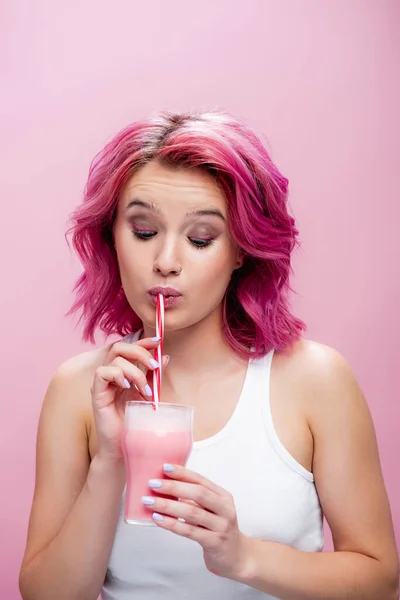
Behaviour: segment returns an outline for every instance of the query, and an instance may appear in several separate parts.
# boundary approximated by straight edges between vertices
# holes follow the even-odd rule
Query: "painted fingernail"
[[[152,396],[153,394],[153,393],[149,385],[147,384],[146,383],[145,390],[147,396]]]
[[[130,383],[129,382],[125,377],[124,379],[124,384],[127,389],[130,389],[131,387]]]
[[[149,362],[150,366],[154,368],[154,369],[159,368],[159,364],[155,359],[151,358],[150,360],[149,358]]]
[[[147,506],[151,506],[152,505],[155,503],[155,499],[152,497],[147,496],[143,496],[142,499],[142,503]]]
[[[149,487],[152,488],[159,488],[163,485],[162,484],[161,480],[156,479],[152,479],[150,480],[149,481]]]
[[[164,471],[169,473],[174,471],[174,468],[172,464],[165,463],[163,466],[163,469]]]
[[[152,338],[151,337],[151,341],[155,342],[159,342],[161,339],[161,337],[160,336],[156,336]]]
[[[165,366],[167,366],[170,360],[170,356],[169,355],[165,355],[165,361],[166,359]]]
[[[163,521],[163,516],[160,514],[155,512],[155,513],[152,514],[152,518],[156,521],[160,522]]]

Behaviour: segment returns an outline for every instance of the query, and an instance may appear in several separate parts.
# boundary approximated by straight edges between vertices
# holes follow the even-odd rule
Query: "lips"
[[[177,290],[173,288],[161,287],[156,287],[151,289],[147,292],[151,295],[157,296],[158,294],[162,294],[165,298],[174,297],[179,297],[183,295]]]
[[[174,291],[174,295],[168,293],[163,292],[164,300],[164,306],[166,310],[171,308],[181,302],[183,295],[175,290]],[[149,300],[153,306],[157,306],[157,300],[159,291],[156,294],[153,290],[148,292],[148,296]]]

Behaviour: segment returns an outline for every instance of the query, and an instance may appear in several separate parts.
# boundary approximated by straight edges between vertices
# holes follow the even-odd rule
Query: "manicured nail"
[[[152,338],[151,337],[151,341],[155,342],[159,342],[161,339],[161,337],[160,336],[156,336]]]
[[[161,480],[155,479],[151,479],[153,480],[149,480],[149,487],[152,488],[159,488],[163,485],[162,484]]]
[[[169,473],[174,471],[174,468],[172,464],[165,463],[163,466],[163,468],[164,472],[168,472]]]
[[[147,496],[143,496],[142,499],[142,503],[147,506],[151,506],[152,505],[155,503],[155,499],[152,497]]]
[[[165,366],[167,366],[170,360],[170,356],[169,355],[165,355],[166,363],[165,361]]]
[[[155,513],[152,514],[152,518],[156,521],[160,522],[163,521],[163,516],[160,514],[155,512]]]
[[[153,394],[153,393],[150,386],[147,384],[146,383],[145,390],[147,396],[152,396]]]
[[[124,379],[124,384],[127,389],[130,389],[131,387],[130,383],[129,382],[125,377]]]
[[[159,368],[159,364],[155,359],[151,358],[150,357],[149,362],[150,366],[154,368],[154,369]]]

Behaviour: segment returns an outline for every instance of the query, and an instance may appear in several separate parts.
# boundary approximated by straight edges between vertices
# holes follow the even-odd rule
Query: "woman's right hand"
[[[152,401],[152,392],[147,379],[147,370],[155,370],[154,357],[150,351],[155,349],[159,343],[156,338],[146,338],[133,343],[118,341],[110,347],[102,366],[97,367],[91,391],[94,416],[96,427],[98,447],[98,456],[106,460],[117,461],[123,460],[121,441],[124,420],[125,404],[128,400]],[[165,368],[169,359],[164,355],[163,360],[163,368]]]

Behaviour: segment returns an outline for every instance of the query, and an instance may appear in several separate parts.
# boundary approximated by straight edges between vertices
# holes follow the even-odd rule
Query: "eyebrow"
[[[217,216],[225,222],[226,220],[222,213],[217,209],[204,209],[202,210],[194,210],[187,212],[185,216],[186,218],[206,216]],[[149,210],[157,214],[161,215],[162,211],[158,207],[152,203],[146,202],[138,199],[134,199],[127,204],[126,210],[127,210],[134,206],[138,206]]]

